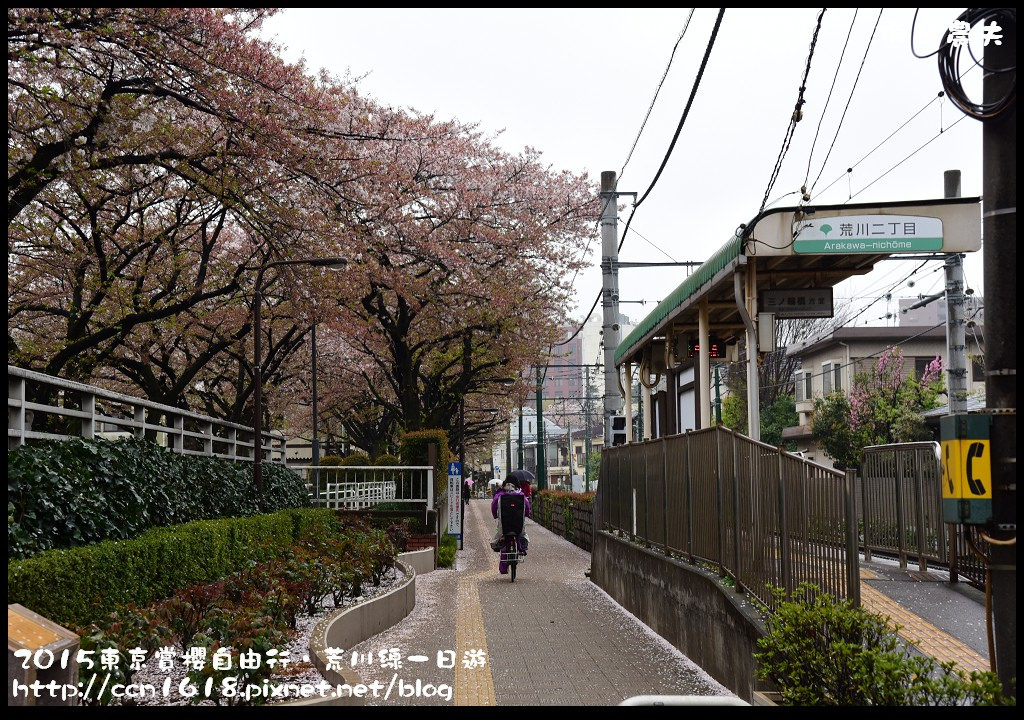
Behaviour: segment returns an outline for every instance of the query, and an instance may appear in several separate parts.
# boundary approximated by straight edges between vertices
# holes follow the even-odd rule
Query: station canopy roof
[[[727,342],[743,336],[743,324],[736,300],[733,274],[754,268],[758,294],[765,290],[802,290],[832,287],[852,277],[869,273],[878,262],[900,254],[914,258],[980,250],[981,244],[981,198],[975,197],[866,204],[852,204],[777,208],[764,211],[744,225],[658,305],[619,343],[614,355],[615,366],[637,362],[649,344],[674,332],[696,330],[702,298],[708,300],[710,333]],[[857,239],[851,227],[863,225],[869,235],[876,228],[880,237]],[[897,227],[896,234],[884,234]]]

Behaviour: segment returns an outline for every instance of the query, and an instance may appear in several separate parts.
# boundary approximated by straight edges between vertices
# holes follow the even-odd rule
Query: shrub
[[[21,558],[52,548],[68,548],[102,541],[135,538],[150,528],[223,517],[252,516],[259,512],[251,465],[214,458],[176,454],[147,440],[129,438],[115,442],[77,438],[23,446],[8,452],[8,557]],[[308,495],[299,475],[282,466],[264,462],[264,508],[267,512],[309,505]]]
[[[458,542],[455,536],[451,535],[444,535],[439,542],[438,551],[438,563],[439,567],[452,568],[454,564],[458,546]]]
[[[434,465],[435,497],[439,498],[444,496],[447,490],[447,466],[450,459],[447,434],[443,430],[435,429],[407,432],[401,436],[399,454],[403,465],[410,465],[417,466],[428,465],[428,446],[433,443],[437,448],[437,457]]]
[[[340,466],[342,463],[342,457],[335,455],[328,455],[321,458],[319,462],[320,466]]]
[[[342,459],[340,463],[341,466],[367,466],[371,465],[369,457],[365,454],[361,453],[355,453]]]
[[[107,541],[80,547],[45,551],[26,559],[10,561],[8,568],[8,602],[21,604],[60,624],[71,626],[86,625],[114,610],[131,605],[142,605],[168,597],[177,589],[222,578],[252,563],[268,561],[280,555],[311,527],[332,527],[333,510],[320,509],[300,511],[285,510],[273,514],[199,521],[171,527],[154,528],[131,540]]]
[[[785,705],[875,706],[994,705],[1005,704],[998,678],[994,673],[972,671],[968,674],[951,663],[939,663],[932,658],[915,656],[895,638],[899,626],[890,626],[888,619],[828,594],[818,594],[818,587],[803,583],[787,601],[782,590],[774,589],[779,602],[777,612],[768,619],[769,633],[758,640],[758,678],[775,684]]]
[[[390,454],[382,454],[372,461],[373,466],[398,466],[402,464],[401,459],[397,456]]]

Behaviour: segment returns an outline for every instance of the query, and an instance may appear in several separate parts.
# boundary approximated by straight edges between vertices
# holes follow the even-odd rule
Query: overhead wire
[[[675,133],[660,167],[650,185],[641,198],[634,204],[625,226],[617,249],[621,251],[632,218],[637,208],[649,194],[657,182],[672,152],[690,109],[697,89],[699,85],[720,27],[725,8],[720,9],[700,67],[686,106]],[[573,334],[567,339],[556,344],[563,345],[575,338],[582,330],[593,313],[603,293],[603,289],[595,299],[590,311]]]
[[[758,213],[763,212],[780,171],[784,157],[788,152],[797,123],[802,119],[803,113],[802,107],[805,103],[804,94],[816,45],[821,27],[822,18],[827,8],[822,8],[818,16],[816,24],[805,65],[804,75],[798,90],[798,97],[786,131],[780,152],[775,164]]]
[[[666,79],[678,48],[686,33],[696,8],[691,8],[686,21],[676,41],[661,79],[658,84],[653,97],[634,141],[619,173],[619,180],[624,173],[624,171],[630,160],[650,116],[665,79]]]
[[[854,13],[850,25],[836,68],[831,85],[820,115],[818,123],[808,156],[807,165],[804,182],[802,190],[806,200],[810,200],[806,195],[806,189],[809,178],[811,165],[815,147],[824,121],[829,104],[836,86],[837,81],[856,21],[859,12],[859,8],[854,8]]]
[[[809,192],[813,194],[813,189],[819,181],[837,140],[855,91],[858,85],[868,54],[870,50],[882,16],[883,9],[880,9],[877,19],[866,47],[855,79],[842,114],[831,144],[817,176],[811,187]],[[810,168],[810,158],[808,165]]]

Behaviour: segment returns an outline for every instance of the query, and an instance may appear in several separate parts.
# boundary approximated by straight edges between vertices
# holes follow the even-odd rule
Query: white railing
[[[157,443],[183,454],[210,456],[233,460],[252,460],[254,445],[252,428],[146,400],[8,365],[8,428],[9,450],[25,445],[27,441],[76,437],[113,439],[130,436],[154,438]],[[284,464],[286,453],[286,439],[279,432],[263,432],[262,459]]]
[[[434,483],[433,466],[318,466],[304,465],[289,467],[301,476],[314,504],[335,509],[363,509],[382,503],[397,504],[396,508],[422,506],[426,509],[434,509]]]

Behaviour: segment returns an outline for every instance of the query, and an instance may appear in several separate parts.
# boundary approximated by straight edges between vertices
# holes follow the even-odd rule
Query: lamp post
[[[459,461],[463,474],[465,471],[465,402],[466,392],[460,397],[458,427],[459,425]],[[478,383],[496,383],[509,387],[515,383],[515,379],[511,378],[481,378],[474,381]],[[460,539],[460,548],[462,550],[465,533],[465,528],[463,522],[462,535]],[[464,519],[465,500],[462,500],[461,507],[462,518]],[[485,409],[486,412],[496,413],[498,409]],[[466,353],[464,362],[468,363],[468,353]],[[460,494],[464,496],[463,488],[459,488]],[[465,478],[463,477],[463,485],[465,485]]]
[[[253,395],[254,403],[253,418],[253,478],[256,489],[258,508],[263,509],[264,491],[261,463],[263,458],[262,417],[261,327],[262,284],[264,272],[271,267],[294,265],[301,265],[325,267],[335,267],[347,265],[347,259],[338,257],[306,258],[274,261],[260,265],[255,284],[252,314],[253,314],[254,350],[253,375],[254,388]],[[315,342],[315,323],[313,329],[313,384],[314,412],[313,444],[316,452],[314,466],[319,464],[316,421],[317,415],[316,401]],[[318,496],[318,483],[316,491]]]

